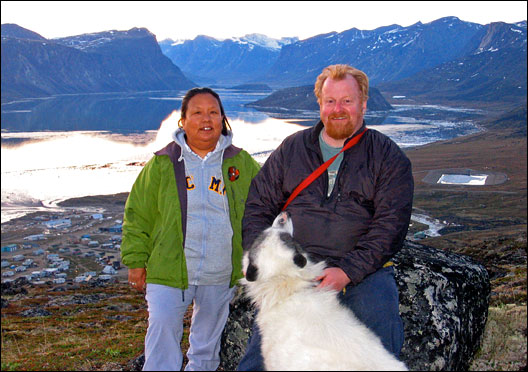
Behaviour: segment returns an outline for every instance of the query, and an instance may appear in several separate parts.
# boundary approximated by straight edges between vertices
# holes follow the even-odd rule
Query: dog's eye
[[[307,261],[306,257],[299,253],[297,253],[294,257],[294,262],[298,267],[302,268],[306,265]]]

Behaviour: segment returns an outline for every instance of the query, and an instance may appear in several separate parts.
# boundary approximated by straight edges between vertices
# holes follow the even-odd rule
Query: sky
[[[223,39],[257,33],[276,39],[283,37],[297,37],[302,40],[317,35],[334,31],[341,32],[355,27],[361,30],[369,30],[394,24],[409,26],[418,22],[427,23],[446,16],[455,16],[464,21],[485,24],[500,21],[510,23],[526,20],[527,1],[301,1],[198,1],[194,2],[180,1],[163,2],[153,1],[146,2],[140,1],[1,1],[1,23],[15,23],[48,39],[112,30],[121,31],[143,26],[156,35],[158,41],[166,39],[193,39],[198,35],[206,35],[219,39]]]

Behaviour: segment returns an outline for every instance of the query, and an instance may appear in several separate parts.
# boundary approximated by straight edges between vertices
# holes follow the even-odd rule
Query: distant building
[[[98,220],[103,219],[103,214],[99,213],[95,213],[97,214],[92,214],[90,217],[90,219]]]
[[[13,252],[17,250],[18,248],[17,244],[11,244],[1,247],[1,252]]]
[[[24,255],[20,254],[19,255],[15,255],[12,259],[14,259],[12,260],[17,262],[19,261],[23,261],[25,259]]]
[[[108,265],[109,266],[105,266],[105,268],[101,271],[105,274],[113,275],[117,274],[117,272],[112,266]]]
[[[32,265],[34,261],[32,260],[34,259],[29,259],[29,258],[25,260],[24,260],[23,264],[24,266],[28,266],[28,267]]]
[[[52,220],[43,222],[41,223],[47,227],[47,228],[52,229],[64,228],[71,227],[72,223],[71,224],[71,219],[59,219],[55,220]]]
[[[47,256],[47,260],[50,261],[55,261],[59,260],[59,255],[57,254],[48,254]]]
[[[116,224],[116,225],[109,227],[103,227],[99,228],[99,231],[102,232],[119,233],[123,232],[122,231],[122,224]]]
[[[28,240],[32,241],[43,240],[47,238],[43,235],[45,234],[34,234],[36,235],[31,235],[23,238],[24,240]]]

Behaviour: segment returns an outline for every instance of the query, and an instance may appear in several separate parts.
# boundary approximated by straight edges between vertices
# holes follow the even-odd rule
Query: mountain
[[[516,108],[503,114],[497,118],[492,118],[485,121],[481,123],[482,126],[490,130],[506,131],[510,137],[527,137],[527,106],[525,101],[524,105]]]
[[[48,40],[39,34],[19,26],[15,24],[1,24],[1,36],[33,40],[39,40],[43,41]]]
[[[298,40],[297,38],[291,38],[273,39],[261,34],[250,34],[243,37],[218,40],[212,37],[201,35],[192,40],[184,40],[174,41],[170,39],[159,42],[162,52],[166,55],[188,76],[198,83],[211,84],[217,84],[229,86],[245,83],[266,71],[274,64],[279,56],[282,47]]]
[[[492,23],[482,28],[485,32],[482,36],[470,43],[474,47],[470,53],[421,72],[402,80],[384,83],[377,85],[382,91],[392,95],[404,95],[413,99],[432,100],[439,102],[467,101],[494,103],[498,105],[510,105],[514,107],[523,102],[526,103],[527,87],[527,30],[526,21],[518,24]]]
[[[246,104],[245,106],[263,109],[277,109],[300,110],[319,110],[319,105],[314,93],[314,84],[304,86],[282,89],[274,92],[267,97],[251,103]],[[369,98],[367,102],[367,107],[369,111],[384,111],[391,110],[392,106],[387,102],[378,89],[371,87],[369,89]]]
[[[170,48],[167,40],[160,43],[163,52],[190,77],[212,83],[235,79],[237,83],[265,83],[275,88],[281,88],[313,84],[317,76],[325,66],[338,63],[346,63],[358,68],[367,73],[372,84],[376,85],[381,82],[401,79],[469,53],[477,47],[485,32],[484,25],[462,21],[455,17],[447,17],[425,24],[419,22],[411,26],[390,25],[367,31],[354,28],[339,33],[335,32],[319,35],[303,40],[288,39],[283,43],[278,43],[273,47],[263,47],[243,38],[237,40],[231,39],[222,42],[207,36],[200,36],[192,40],[174,42]]]
[[[291,86],[312,82],[325,66],[338,63],[349,64],[367,73],[372,84],[400,79],[458,57],[467,53],[472,49],[471,42],[477,43],[478,37],[483,34],[483,25],[462,21],[455,17],[447,17],[425,24],[419,23],[406,27],[395,25],[385,26],[369,31],[359,30],[355,28],[339,33],[334,32],[317,36],[283,47],[278,60],[265,76],[269,81]]]
[[[154,35],[144,28],[134,28],[127,31],[111,31],[53,39],[46,39],[35,33],[15,25],[2,25],[1,56],[1,81],[2,101],[25,97],[43,97],[58,94],[144,91],[153,90],[177,90],[190,88],[196,85],[184,76],[180,69],[163,55]]]
[[[366,72],[372,85],[376,86],[388,97],[394,95],[404,95],[421,102],[467,103],[473,105],[483,101],[488,105],[505,103],[511,109],[526,100],[526,21],[515,24],[495,23],[484,25],[462,21],[455,17],[445,17],[426,24],[419,22],[410,26],[389,25],[372,30],[349,29],[340,33],[334,32],[319,35],[303,40],[289,40],[272,48],[253,47],[253,54],[249,53],[251,42],[242,43],[232,40],[220,41],[203,35],[191,41],[178,41],[170,50],[170,58],[178,64],[186,74],[204,83],[222,83],[226,86],[237,84],[266,84],[275,89],[304,86],[313,83],[324,67],[339,63],[349,64]],[[169,53],[167,48],[162,47],[163,53]]]

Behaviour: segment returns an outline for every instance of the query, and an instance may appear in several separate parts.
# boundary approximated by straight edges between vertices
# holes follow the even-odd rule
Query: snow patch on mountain
[[[284,37],[280,39],[274,39],[262,34],[255,33],[253,34],[248,34],[242,37],[234,37],[230,39],[236,42],[242,44],[248,44],[251,46],[257,46],[272,50],[281,50],[282,46],[291,44],[299,40],[297,37]]]

